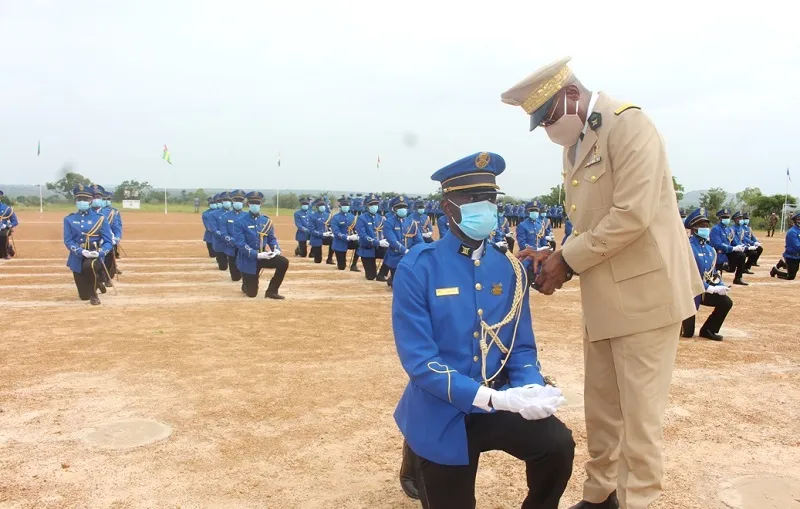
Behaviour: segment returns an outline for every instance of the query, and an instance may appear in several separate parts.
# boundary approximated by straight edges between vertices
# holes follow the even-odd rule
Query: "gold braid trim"
[[[482,355],[482,363],[481,370],[484,384],[487,384],[497,377],[507,363],[514,346],[523,306],[525,292],[527,288],[527,277],[521,263],[508,251],[504,254],[511,264],[515,275],[515,288],[511,308],[505,317],[498,323],[490,325],[484,321],[482,315],[480,319],[481,331],[481,337],[479,343]],[[497,372],[488,378],[486,371],[486,363],[489,351],[494,343],[505,356]],[[507,348],[498,337],[502,328],[513,320],[515,321],[511,344]],[[486,340],[491,337],[491,341]]]
[[[352,224],[349,225],[347,229],[348,234],[351,235],[354,233],[355,227],[358,217],[357,218],[354,214],[354,219],[352,223]]]
[[[97,232],[101,227],[105,219],[103,216],[100,216],[100,219],[90,231],[86,234],[85,245],[85,249],[89,249],[91,237],[100,236]]]
[[[270,230],[272,226],[272,222],[271,219],[268,219],[263,228],[258,232],[259,238],[259,252],[264,252],[264,238],[269,235]]]

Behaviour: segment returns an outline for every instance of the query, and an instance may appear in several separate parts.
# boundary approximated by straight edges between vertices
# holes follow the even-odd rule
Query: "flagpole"
[[[37,186],[39,187],[40,203],[40,214],[44,213],[43,212],[43,196],[42,185],[40,184]]]
[[[276,217],[280,216],[279,215],[279,190],[276,186],[275,194],[276,192]],[[281,163],[281,157],[280,152],[279,150],[277,161],[277,165],[278,169],[280,169]]]
[[[783,203],[781,218],[781,230],[780,228],[781,234],[785,232],[786,219],[788,198],[789,187],[789,183],[790,177],[789,169],[787,166],[786,179],[786,188],[784,204]]]
[[[165,210],[165,215],[168,214],[167,203],[167,189],[165,186],[164,191],[164,208],[165,206],[164,212]]]

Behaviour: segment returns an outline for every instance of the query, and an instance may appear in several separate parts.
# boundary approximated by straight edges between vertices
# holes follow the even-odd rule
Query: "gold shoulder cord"
[[[380,223],[375,227],[375,231],[377,240],[382,240],[385,218],[382,216],[380,216]]]
[[[86,234],[85,241],[85,249],[89,250],[90,244],[90,239],[93,237],[97,237],[102,236],[98,233],[105,219],[102,215],[99,221],[97,221],[94,227]]]
[[[264,243],[264,238],[269,235],[269,232],[272,225],[271,219],[268,219],[261,231],[258,232],[259,238],[259,252],[263,252],[265,248]]]
[[[711,267],[708,271],[704,271],[704,278],[706,282],[713,284],[717,284],[719,281],[718,277],[714,277],[713,274],[715,269],[717,258],[717,254],[716,249],[710,249],[714,257]]]
[[[418,227],[418,223],[416,220],[412,220],[412,224],[404,235],[404,246],[408,248],[408,239],[413,237],[416,236]],[[413,229],[412,231],[412,227],[413,225]]]
[[[484,321],[482,315],[480,319],[481,331],[481,338],[479,342],[482,355],[482,376],[485,385],[497,377],[507,362],[513,349],[519,323],[521,317],[524,293],[527,287],[527,276],[522,269],[522,264],[509,251],[504,254],[511,264],[515,275],[515,283],[514,294],[511,308],[508,313],[501,321],[494,325],[490,325]],[[496,344],[498,348],[505,356],[498,371],[488,378],[486,372],[486,361],[492,344]],[[511,343],[507,349],[498,336],[501,329],[513,320],[515,320]],[[487,337],[491,337],[491,341],[487,341]]]
[[[349,235],[352,235],[354,232],[356,223],[359,217],[355,216],[353,221],[352,224],[349,225],[347,230]]]

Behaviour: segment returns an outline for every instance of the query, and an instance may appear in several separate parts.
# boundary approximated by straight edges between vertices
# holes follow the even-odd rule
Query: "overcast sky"
[[[730,1],[637,2],[441,1],[262,1],[152,0],[122,1],[0,0],[0,184],[32,184],[53,179],[64,162],[104,185],[135,177],[159,187],[302,188],[430,192],[438,187],[429,178],[437,168],[477,151],[497,151],[509,165],[499,182],[509,194],[522,197],[543,193],[560,180],[560,151],[541,129],[529,134],[527,117],[521,109],[500,103],[499,94],[543,64],[570,54],[572,68],[588,87],[639,105],[652,117],[665,138],[673,172],[688,190],[722,186],[732,192],[756,185],[767,193],[784,192],[786,166],[794,169],[793,193],[800,191],[799,116],[800,34],[786,2],[748,2],[739,10]],[[164,143],[172,150],[172,167],[160,159]],[[279,150],[283,158],[280,170],[275,166]],[[37,140],[42,143],[42,156],[36,157]]]

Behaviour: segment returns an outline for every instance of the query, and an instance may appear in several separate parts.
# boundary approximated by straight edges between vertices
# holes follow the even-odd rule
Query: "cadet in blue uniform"
[[[209,257],[214,259],[215,255],[212,246],[212,231],[209,226],[208,216],[210,212],[216,209],[216,204],[213,200],[213,196],[207,199],[208,203],[208,209],[204,211],[201,215],[201,219],[204,227],[204,231],[203,240],[207,247]]]
[[[244,208],[246,197],[245,191],[238,189],[230,192],[231,208],[219,217],[218,222],[221,226],[221,230],[223,234],[224,246],[224,251],[228,261],[228,266],[231,279],[234,282],[242,280],[242,274],[237,265],[237,248],[234,239],[235,230],[234,225],[241,215],[245,215]]]
[[[265,269],[275,269],[275,273],[271,279],[265,294],[265,298],[282,300],[286,297],[279,294],[279,290],[289,265],[289,260],[282,255],[274,231],[274,227],[270,218],[260,213],[264,197],[263,193],[256,191],[252,191],[246,194],[248,210],[237,217],[233,225],[234,237],[234,243],[237,249],[237,257],[236,264],[242,274],[243,281],[242,290],[247,296],[253,298],[258,295],[260,270]]]
[[[315,263],[321,263],[322,259],[322,247],[326,238],[332,237],[333,233],[328,231],[326,223],[328,215],[326,206],[324,201],[320,198],[313,202],[314,211],[308,217],[309,224],[311,253]]]
[[[492,235],[492,240],[497,246],[510,252],[513,252],[514,246],[514,237],[510,229],[508,218],[504,216],[505,206],[501,203],[497,203],[497,226]]]
[[[8,260],[16,254],[14,250],[11,238],[14,230],[19,225],[17,217],[12,207],[0,202],[0,259]],[[0,199],[4,196],[3,190],[0,190]]]
[[[409,200],[404,196],[397,196],[391,200],[390,206],[392,213],[387,217],[384,227],[385,240],[389,243],[382,267],[388,267],[389,278],[387,282],[388,286],[392,288],[393,276],[398,264],[404,255],[415,245],[423,242],[419,223],[408,217],[408,210]]]
[[[300,197],[300,209],[294,212],[294,222],[296,229],[295,239],[298,244],[295,250],[295,256],[299,256],[304,258],[308,256],[307,243],[310,237],[309,220],[310,211],[309,210],[309,197]]]
[[[69,251],[67,265],[73,273],[74,279],[80,299],[84,301],[88,300],[93,305],[99,305],[100,301],[97,295],[97,289],[104,289],[101,282],[104,274],[102,258],[108,255],[112,247],[112,235],[111,230],[104,216],[92,210],[93,190],[88,186],[78,185],[71,191],[75,199],[77,211],[65,217],[63,225],[63,233],[64,243]]]
[[[517,241],[520,250],[531,248],[537,250],[544,250],[550,248],[547,238],[548,237],[546,226],[539,218],[539,212],[542,207],[541,203],[537,200],[533,200],[525,205],[525,209],[528,213],[528,218],[517,226],[516,231]],[[527,270],[532,267],[531,262],[527,261],[523,264]]]
[[[357,253],[360,257],[363,265],[366,279],[371,281],[376,279],[377,273],[376,259],[378,258],[378,250],[383,249],[380,244],[384,219],[379,213],[379,200],[376,195],[370,194],[365,197],[365,204],[366,208],[365,212],[358,217],[356,224],[356,230],[359,245]]]
[[[758,267],[758,260],[763,252],[763,247],[754,235],[750,226],[750,218],[748,213],[743,213],[739,226],[741,232],[742,242],[747,246],[745,268],[745,273],[749,274],[753,274],[750,270],[753,266]]]
[[[771,269],[770,273],[771,277],[776,277],[787,280],[794,280],[800,266],[800,211],[796,211],[791,217],[792,227],[787,230],[785,240],[785,250],[783,254],[783,258]],[[783,271],[784,267],[788,270]]]
[[[451,233],[437,243],[414,246],[399,264],[395,275],[392,323],[398,356],[410,379],[395,411],[394,418],[406,440],[400,483],[407,495],[420,498],[424,509],[475,508],[475,481],[480,453],[498,449],[526,462],[528,492],[522,508],[556,509],[571,475],[575,444],[569,429],[553,415],[563,401],[559,389],[545,384],[539,369],[525,271],[511,253],[502,253],[487,240],[496,225],[496,175],[504,171],[505,161],[496,154],[480,152],[437,171],[431,178],[442,183],[443,193],[442,207],[451,222]]]
[[[209,224],[213,227],[212,242],[212,247],[215,253],[215,257],[220,271],[228,270],[228,258],[225,252],[226,243],[225,240],[226,232],[225,223],[221,223],[221,218],[226,212],[232,208],[229,192],[225,191],[217,194],[218,208],[209,214]]]
[[[717,266],[718,270],[727,269],[728,272],[735,272],[733,284],[748,286],[742,279],[746,260],[744,253],[746,247],[742,244],[736,238],[733,228],[729,226],[731,222],[731,214],[729,209],[725,208],[718,211],[716,215],[719,219],[719,223],[712,227],[710,233],[710,243],[716,249],[717,255]]]
[[[567,242],[568,238],[572,235],[573,229],[573,227],[571,221],[567,218],[566,217],[565,226],[565,234],[561,244],[562,246]]]
[[[104,262],[108,273],[111,278],[118,274],[122,274],[118,267],[116,260],[120,257],[118,247],[122,237],[122,227],[123,225],[120,211],[112,206],[113,193],[105,191],[102,211],[112,231],[112,252],[110,256],[105,257]]]
[[[699,208],[688,214],[684,221],[685,228],[691,232],[691,236],[689,240],[697,266],[704,283],[705,292],[694,299],[697,309],[701,305],[713,307],[714,309],[701,328],[699,333],[700,337],[720,341],[724,339],[719,333],[723,323],[733,304],[732,300],[728,296],[729,288],[722,282],[716,266],[717,251],[709,244],[710,233],[709,222],[705,208]],[[695,329],[695,316],[691,316],[682,322],[682,337],[693,338]]]
[[[414,202],[414,212],[410,215],[412,219],[418,222],[424,243],[430,243],[434,241],[433,236],[433,223],[428,215],[425,211],[425,202],[418,197]]]
[[[350,212],[351,208],[351,202],[349,198],[343,196],[338,200],[339,210],[331,219],[330,224],[333,235],[332,247],[334,251],[338,270],[344,270],[347,264],[347,251],[355,245],[357,249],[358,235],[355,231],[357,219],[355,215]],[[356,253],[350,266],[350,270],[356,272],[361,272],[356,265],[358,253]]]
[[[98,245],[94,247],[101,252],[99,260],[102,264],[98,287],[101,293],[106,293],[106,286],[112,286],[110,279],[114,277],[114,273],[108,270],[109,263],[114,263],[110,258],[114,257],[113,250],[113,227],[111,221],[108,216],[108,211],[105,205],[105,200],[106,192],[103,186],[96,184],[91,184],[88,188],[92,193],[91,210],[104,217],[106,223],[111,230],[112,234],[111,240],[107,246]],[[106,256],[106,253],[111,253],[111,256]],[[95,241],[100,242],[100,237]]]

